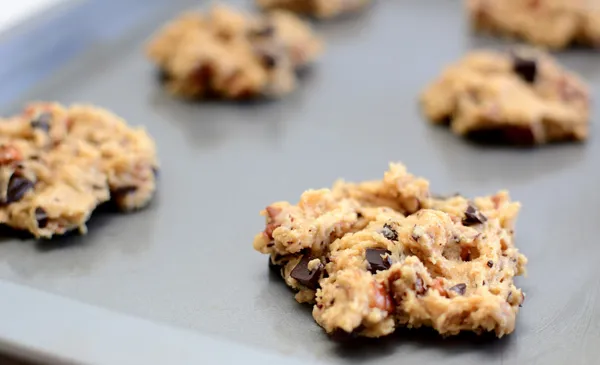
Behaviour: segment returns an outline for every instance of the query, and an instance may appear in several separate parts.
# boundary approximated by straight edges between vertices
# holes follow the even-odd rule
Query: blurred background
[[[16,24],[25,18],[35,13],[43,10],[65,0],[0,0],[0,32]]]

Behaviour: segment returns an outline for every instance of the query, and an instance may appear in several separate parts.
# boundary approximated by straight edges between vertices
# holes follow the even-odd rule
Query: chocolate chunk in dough
[[[513,71],[520,76],[520,78],[529,83],[534,83],[536,79],[537,73],[537,62],[535,59],[527,58],[517,55],[513,55]]]
[[[21,200],[26,193],[34,187],[34,183],[26,178],[22,176],[18,173],[14,173],[11,177],[9,181],[6,196],[6,203],[9,204]]]
[[[387,270],[391,265],[391,260],[389,255],[392,254],[388,250],[382,249],[378,249],[368,248],[365,255],[368,263],[367,268],[370,272],[374,274],[379,271]],[[383,255],[387,255],[384,259]]]
[[[267,52],[261,52],[260,56],[263,64],[267,69],[274,69],[277,65],[277,60],[276,56]]]
[[[467,226],[484,223],[488,220],[487,219],[475,206],[470,203],[469,204],[465,212],[465,217],[463,220],[463,225]]]
[[[290,273],[290,276],[296,280],[301,284],[311,289],[315,289],[318,288],[318,284],[321,274],[323,270],[323,265],[321,264],[316,268],[310,271],[308,267],[310,261],[314,259],[308,255],[304,255],[302,258]]]
[[[50,122],[53,116],[49,113],[41,113],[41,114],[31,121],[31,124],[32,128],[39,129],[46,132],[49,132],[50,128]]]
[[[449,291],[452,291],[460,295],[464,295],[467,287],[465,283],[459,283],[459,284],[452,286],[454,287],[449,288]]]
[[[38,228],[42,229],[46,227],[48,223],[49,220],[46,212],[43,208],[39,207],[38,206],[35,210],[35,218],[37,222],[38,226]]]

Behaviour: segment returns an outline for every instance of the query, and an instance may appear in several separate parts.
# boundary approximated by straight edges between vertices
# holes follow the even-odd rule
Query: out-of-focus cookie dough
[[[256,0],[256,4],[263,9],[283,9],[319,18],[331,18],[345,14],[359,11],[367,7],[371,2],[371,0]]]
[[[449,123],[452,131],[459,135],[483,142],[525,145],[531,145],[562,141],[581,141],[587,139],[589,131],[590,105],[590,95],[587,87],[579,77],[560,66],[545,53],[529,49],[519,49],[509,53],[501,53],[493,51],[473,51],[457,63],[448,67],[431,85],[426,88],[421,97],[421,104],[426,117],[435,124]]]
[[[574,43],[584,44],[593,47],[600,47],[600,0],[465,0],[472,25],[475,29],[503,35],[516,37],[537,45],[557,49],[566,47]]]
[[[295,89],[297,81],[296,71],[309,65],[321,54],[323,46],[308,24],[289,12],[278,11],[262,15],[253,15],[245,14],[225,5],[215,5],[207,13],[191,12],[182,15],[168,24],[154,36],[147,49],[148,56],[161,70],[162,80],[167,90],[175,95],[186,98],[206,98],[245,99],[263,96],[272,97],[279,97],[289,93]]]
[[[472,199],[456,196],[448,198],[431,198],[428,180],[412,176],[401,164],[391,164],[383,179],[355,184],[339,181],[330,189],[310,190],[303,193],[298,204],[279,202],[269,205],[262,213],[266,218],[266,228],[254,238],[254,249],[271,256],[269,265],[280,273],[287,285],[296,290],[296,300],[314,304],[313,316],[327,333],[377,337],[389,334],[399,327],[431,326],[443,335],[455,335],[462,331],[495,332],[498,337],[514,331],[516,317],[524,298],[523,292],[513,284],[513,277],[524,273],[527,259],[515,249],[513,226],[520,208],[519,203],[512,202],[505,190],[490,196]]]
[[[158,166],[154,142],[144,129],[130,127],[121,119],[108,111],[88,105],[77,105],[66,107],[53,103],[40,103],[30,104],[21,114],[0,121],[0,223],[16,229],[29,231],[36,237],[49,238],[78,228],[83,234],[86,230],[86,222],[97,206],[112,199],[122,211],[131,211],[147,206],[155,191]]]

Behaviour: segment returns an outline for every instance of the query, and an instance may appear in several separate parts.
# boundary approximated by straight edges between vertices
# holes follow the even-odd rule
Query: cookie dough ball
[[[427,87],[421,96],[421,106],[426,117],[434,124],[449,124],[453,133],[484,143],[526,145],[536,145],[561,141],[582,141],[588,138],[590,113],[590,94],[587,87],[579,77],[560,66],[547,54],[529,49],[520,49],[507,53],[502,53],[484,50],[470,53],[463,59],[444,70],[440,77]]]
[[[255,237],[254,248],[262,253],[270,255],[269,266],[279,272],[286,284],[296,291],[296,301],[313,304],[313,318],[330,335],[378,337],[388,335],[400,327],[430,326],[443,335],[454,335],[463,331],[494,332],[499,337],[513,332],[524,293],[514,285],[513,277],[524,274],[527,260],[515,247],[513,227],[521,204],[511,201],[506,191],[470,200],[461,196],[446,198],[432,198],[429,192],[429,181],[411,174],[401,164],[391,164],[383,179],[359,183],[337,182],[331,189],[309,190],[303,193],[298,203],[278,202],[269,205],[262,213],[266,218],[266,228]]]
[[[148,45],[147,54],[160,70],[164,87],[172,94],[180,97],[193,99],[206,98],[246,99],[264,96],[269,97],[280,97],[293,91],[297,83],[296,71],[314,62],[322,52],[322,42],[313,32],[309,25],[290,13],[279,11],[263,15],[249,15],[223,5],[215,5],[206,13],[187,13],[174,20],[157,33]]]
[[[371,2],[371,0],[256,0],[257,5],[263,9],[283,9],[302,14],[320,18],[331,18],[345,14],[359,11],[367,7]]]
[[[154,142],[144,129],[130,127],[119,117],[103,109],[88,105],[77,105],[66,107],[53,103],[36,103],[29,105],[22,114],[0,121],[0,223],[16,229],[30,231],[35,237],[48,238],[77,229],[85,233],[87,221],[97,206],[112,199],[122,211],[132,211],[146,206],[152,198],[156,189],[156,175],[158,164]]]
[[[466,0],[466,5],[472,26],[477,30],[489,32],[507,36],[513,36],[537,45],[557,49],[566,47],[574,43],[584,44],[593,47],[600,47],[600,0],[534,0],[530,1],[520,0]]]

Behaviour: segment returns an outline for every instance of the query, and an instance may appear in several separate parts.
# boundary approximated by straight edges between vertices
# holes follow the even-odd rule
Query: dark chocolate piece
[[[50,128],[50,122],[52,118],[52,117],[51,113],[42,113],[30,122],[32,128],[39,129],[45,132],[49,132]]]
[[[26,193],[34,187],[34,183],[26,178],[15,172],[11,177],[9,181],[7,190],[6,195],[6,203],[9,204],[21,200]]]
[[[487,217],[486,217],[472,204],[470,202],[465,212],[465,217],[462,222],[464,226],[469,226],[471,225],[484,223],[487,221]]]
[[[265,67],[266,68],[270,70],[275,68],[276,67],[278,62],[276,57],[273,55],[269,53],[264,52],[260,54],[260,57],[262,62]]]
[[[528,83],[534,83],[536,79],[537,75],[537,64],[536,60],[531,58],[527,58],[514,54],[513,55],[513,71],[522,79]]]
[[[379,271],[387,270],[391,265],[391,260],[390,256],[382,257],[384,255],[390,255],[391,253],[390,251],[383,249],[371,248],[367,248],[365,256],[368,264],[367,269],[373,274]]]
[[[301,284],[311,289],[317,289],[319,285],[319,281],[321,274],[323,270],[323,265],[321,264],[316,268],[312,271],[308,269],[308,265],[310,261],[315,259],[309,255],[304,255],[298,263],[291,272],[290,276],[296,280]]]
[[[460,295],[464,295],[467,287],[465,283],[459,283],[450,288],[449,287],[449,291],[452,291]]]
[[[46,227],[48,223],[49,220],[46,212],[43,208],[39,207],[38,206],[35,210],[35,218],[37,222],[38,226],[38,228],[42,229]]]

